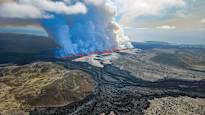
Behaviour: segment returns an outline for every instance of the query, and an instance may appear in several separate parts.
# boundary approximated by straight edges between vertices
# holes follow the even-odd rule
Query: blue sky
[[[192,43],[201,44],[205,44],[205,0],[112,0],[117,10],[117,20],[123,28],[125,33],[130,39],[132,41],[164,41],[174,43],[179,43],[194,44]],[[47,35],[40,25],[35,22],[26,20],[21,21],[17,20],[6,20],[0,17],[0,32],[8,32],[23,33],[43,35]],[[3,1],[15,1],[13,0],[2,0],[0,3]]]

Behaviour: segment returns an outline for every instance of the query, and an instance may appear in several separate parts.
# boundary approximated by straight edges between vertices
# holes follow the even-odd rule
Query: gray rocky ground
[[[142,52],[135,54],[128,54],[120,56],[118,59],[113,61],[113,64],[117,67],[123,70],[125,70],[131,72],[132,75],[141,79],[147,80],[150,81],[155,81],[163,79],[174,79],[193,80],[205,80],[205,72],[203,72],[191,70],[184,68],[179,68],[172,66],[159,63],[153,61],[150,59],[158,55],[152,51],[148,51],[146,52]],[[168,62],[171,60],[167,59],[167,63]]]
[[[154,100],[150,100],[150,107],[146,110],[145,111],[145,115],[205,115],[205,99],[197,98],[193,98],[182,96],[180,97],[173,97],[155,98]]]

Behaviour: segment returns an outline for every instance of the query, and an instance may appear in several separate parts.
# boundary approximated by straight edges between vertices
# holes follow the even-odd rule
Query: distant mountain
[[[205,48],[205,45],[195,44],[172,44],[167,42],[153,41],[148,41],[146,42],[132,42],[133,46],[136,48],[147,50],[147,49],[162,48],[180,48],[184,49],[182,48],[188,49],[186,48],[194,49],[192,48],[197,49]]]
[[[153,44],[164,45],[169,45],[171,44],[167,42],[157,41],[146,41],[145,43],[149,44]]]
[[[144,50],[156,48],[168,48],[177,47],[175,46],[174,46],[166,42],[161,42],[153,41],[150,41],[146,42],[132,42],[132,43],[135,48],[143,49]]]
[[[0,53],[18,53],[38,53],[46,50],[51,49],[58,47],[52,39],[47,37],[32,35],[19,34],[7,33],[0,33]]]

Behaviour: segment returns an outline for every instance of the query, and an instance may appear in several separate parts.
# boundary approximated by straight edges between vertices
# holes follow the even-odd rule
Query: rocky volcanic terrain
[[[160,54],[152,51],[132,52],[117,52],[113,61],[112,56],[107,54],[104,56],[109,56],[109,61],[106,59],[109,63],[103,63],[103,66],[96,66],[89,64],[85,60],[85,62],[72,61],[74,58],[60,59],[55,59],[47,58],[36,61],[18,60],[17,64],[2,64],[0,67],[0,111],[2,115],[30,114],[31,115],[113,115],[170,115],[168,114],[179,115],[183,114],[190,115],[204,115],[205,83],[205,73],[201,70],[189,68],[182,66],[178,67],[152,59]],[[103,61],[103,55],[97,65]],[[100,56],[94,56],[93,60]],[[116,56],[120,56],[117,59]]]
[[[92,66],[87,63],[78,62],[74,62],[67,59],[65,60],[57,60],[56,63],[57,63],[71,69],[79,69],[88,73],[94,77],[92,78],[96,81],[97,85],[94,93],[81,101],[74,103],[61,107],[39,107],[34,109],[30,114],[35,115],[43,114],[50,115],[50,114],[77,115],[81,114],[82,115],[110,114],[125,115],[140,115],[145,113],[148,114],[154,113],[148,111],[153,111],[154,106],[152,102],[153,99],[171,97],[175,98],[181,96],[187,96],[191,99],[197,97],[197,99],[201,99],[205,98],[205,80],[189,80],[171,79],[173,78],[167,79],[162,79],[158,81],[153,81],[155,82],[140,79],[136,76],[132,76],[129,72],[125,71],[111,65],[106,65],[102,68]],[[203,108],[201,108],[201,102],[197,100],[194,106],[192,107],[197,109],[203,113]],[[165,102],[166,106],[172,106],[170,102]],[[176,103],[181,103],[182,100],[176,100]],[[183,106],[179,106],[182,107],[183,112]],[[163,113],[163,108],[161,112]],[[169,110],[164,110],[165,111]]]
[[[205,113],[205,99],[196,98],[184,97],[165,97],[163,98],[157,98],[153,100],[150,100],[150,107],[146,110],[145,111],[145,115],[204,115]]]
[[[76,101],[78,101],[88,96],[94,91],[95,87],[95,83],[88,74],[82,71],[78,70],[69,70],[59,65],[55,64],[51,62],[35,62],[37,63],[26,64],[28,65],[19,66],[11,65],[13,66],[0,67],[0,115],[14,115],[19,114],[17,115],[29,114],[28,112],[32,110],[33,108],[38,107],[53,107],[64,106]]]
[[[189,70],[191,69],[185,68],[188,67],[184,64],[185,67],[179,67],[171,66],[167,64],[157,63],[159,62],[152,61],[152,59],[156,59],[154,60],[158,61],[162,60],[161,58],[159,58],[158,52],[155,52],[151,50],[151,51],[136,53],[138,54],[126,54],[119,56],[119,59],[115,60],[114,60],[113,64],[117,67],[123,70],[125,70],[131,72],[132,75],[138,78],[150,81],[155,81],[163,79],[175,79],[194,80],[205,80],[205,72],[201,71]],[[179,60],[175,59],[171,59],[173,60],[169,59],[172,58],[176,55],[174,54],[169,54],[169,56],[167,57],[162,57],[164,58],[162,59],[167,61],[164,62],[173,64],[174,63],[179,66],[182,62],[175,62]],[[168,62],[170,61],[176,61],[174,62]]]

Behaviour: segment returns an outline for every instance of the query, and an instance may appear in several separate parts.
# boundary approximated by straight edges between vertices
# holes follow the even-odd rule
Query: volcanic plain
[[[144,115],[171,115],[204,115],[205,101],[205,93],[204,48],[170,46],[171,47],[162,48],[161,47],[144,49],[132,49],[106,54],[102,54],[83,57],[61,58],[53,58],[49,56],[34,54],[28,54],[27,50],[18,49],[18,52],[12,53],[4,52],[0,54],[0,111],[0,115],[66,115]],[[13,47],[11,51],[16,51]],[[2,45],[1,49],[5,49]]]

